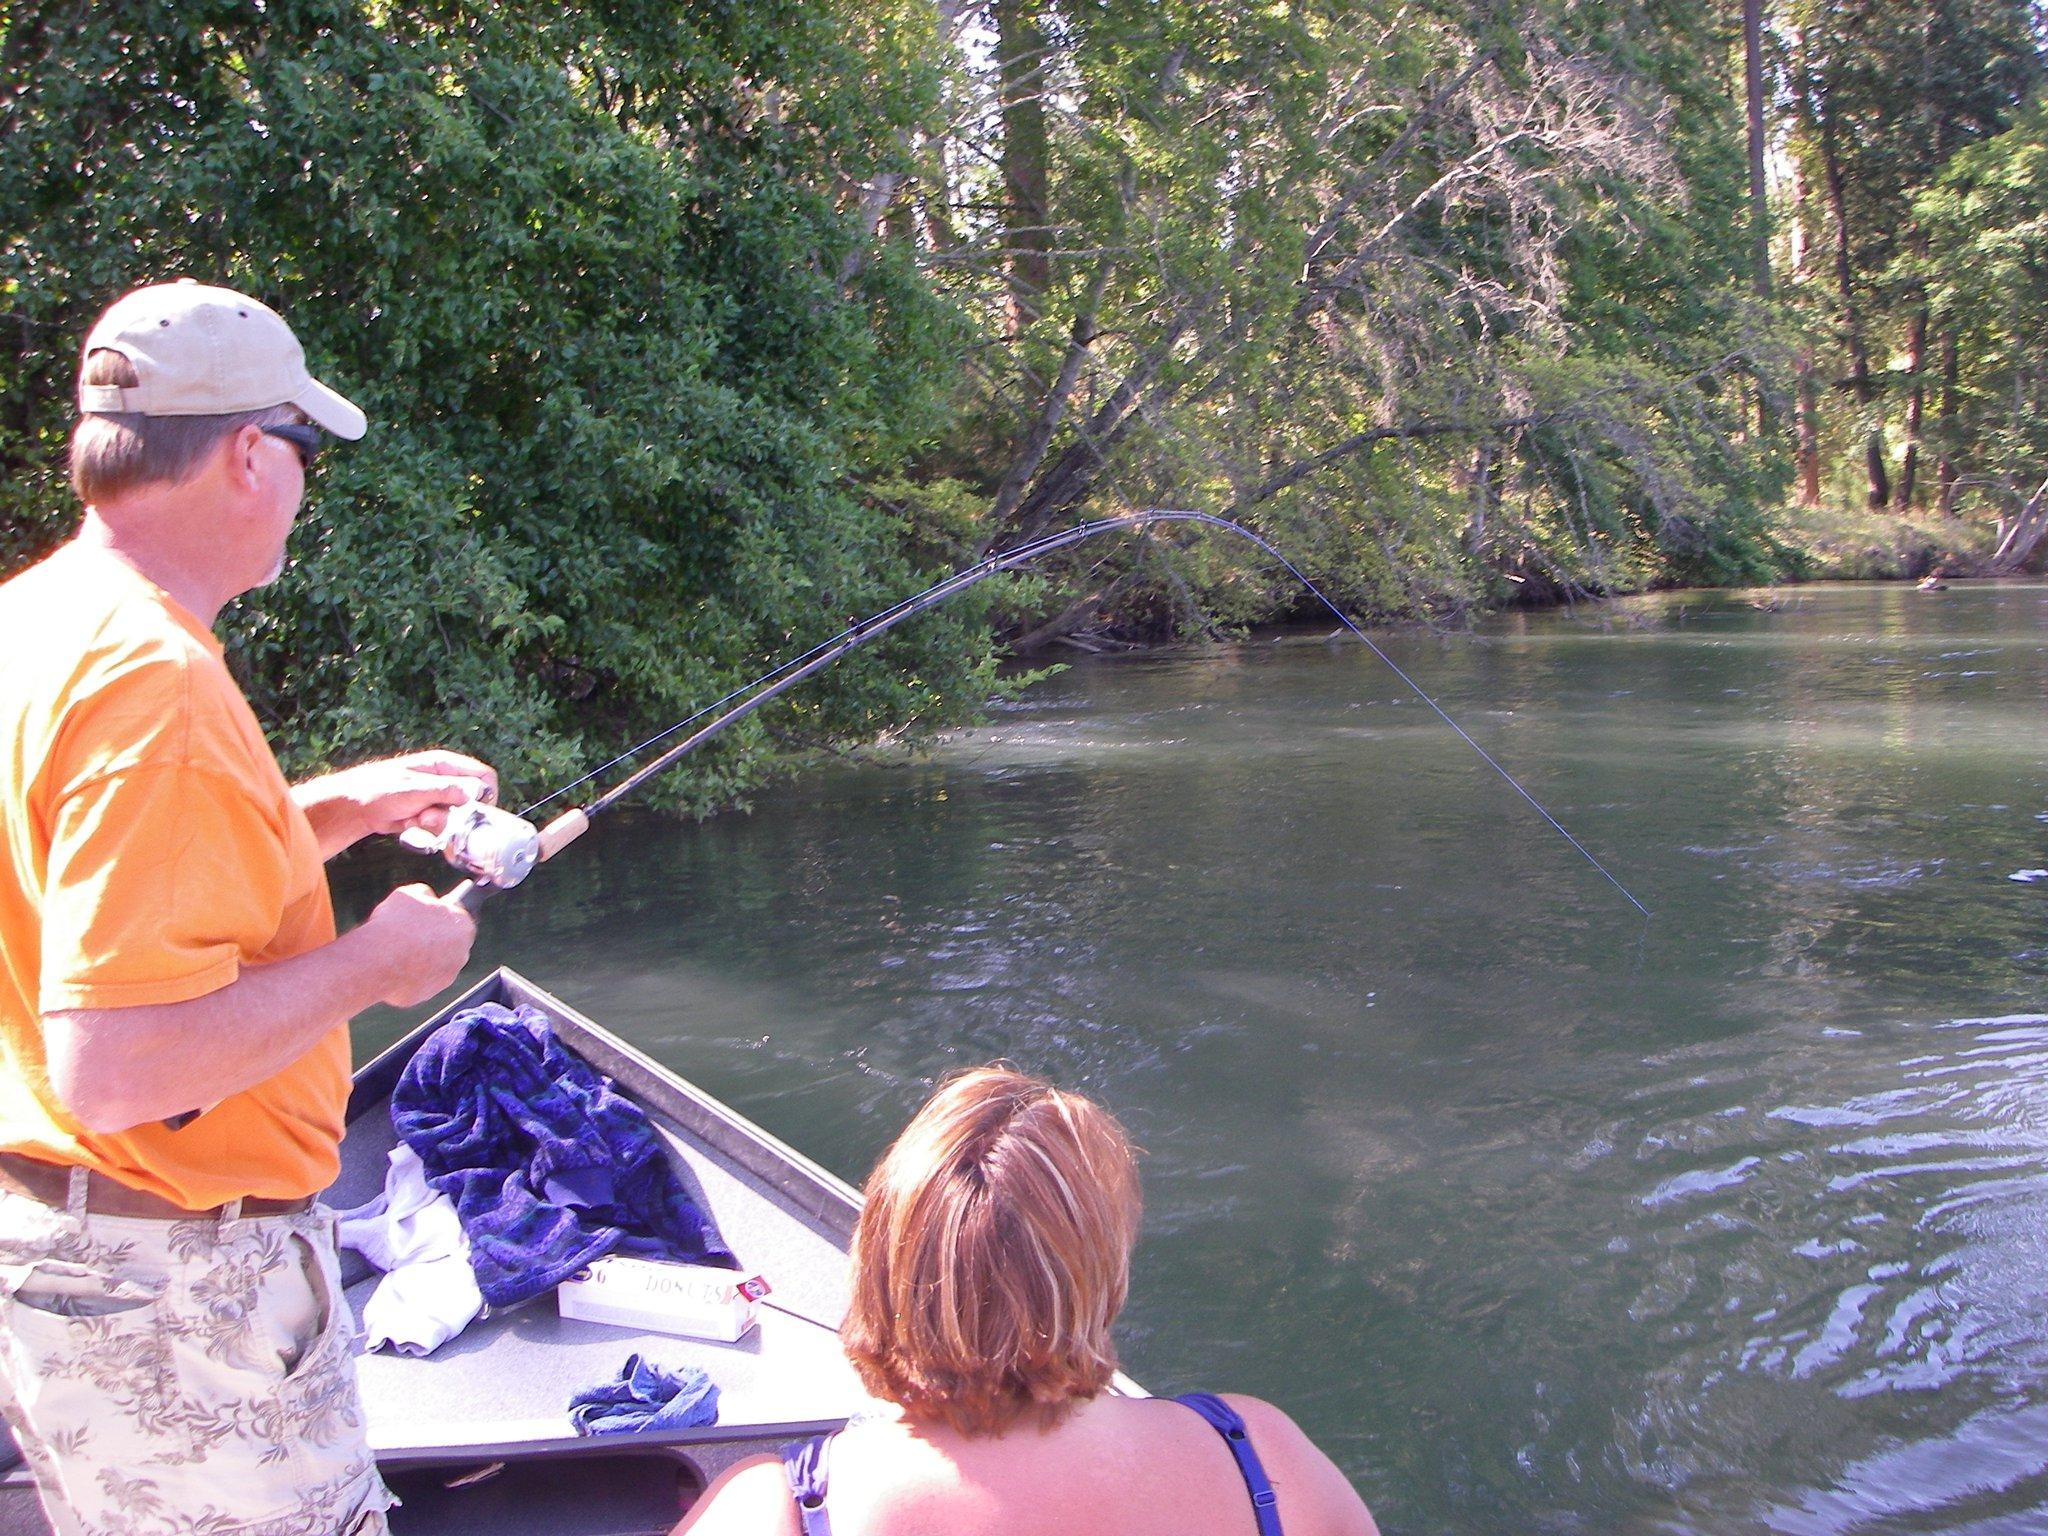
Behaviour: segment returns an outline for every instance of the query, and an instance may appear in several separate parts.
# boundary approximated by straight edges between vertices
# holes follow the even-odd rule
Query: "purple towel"
[[[393,1126],[420,1157],[431,1185],[449,1195],[470,1242],[472,1263],[483,1299],[493,1307],[508,1307],[553,1288],[598,1258],[611,1254],[738,1267],[710,1219],[684,1191],[646,1114],[558,1042],[544,1013],[486,1004],[463,1012],[429,1036],[405,1068],[392,1099]]]

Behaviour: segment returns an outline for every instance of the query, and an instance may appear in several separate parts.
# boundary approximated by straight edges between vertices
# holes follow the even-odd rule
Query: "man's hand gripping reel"
[[[400,843],[418,852],[438,853],[469,878],[451,894],[456,903],[474,916],[489,897],[522,883],[538,863],[544,862],[579,836],[590,825],[583,808],[570,809],[541,829],[513,813],[481,801],[472,801],[449,809],[442,833],[432,834],[416,828],[400,835]]]
[[[417,852],[438,853],[468,877],[450,896],[474,917],[489,898],[524,881],[536,865],[553,856],[588,828],[589,818],[584,808],[572,808],[541,828],[512,813],[481,801],[473,801],[451,808],[439,835],[414,828],[399,835],[401,844]],[[162,1120],[167,1130],[178,1131],[205,1112],[204,1106]]]

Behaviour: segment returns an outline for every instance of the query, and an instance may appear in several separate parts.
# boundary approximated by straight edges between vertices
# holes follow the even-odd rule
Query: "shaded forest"
[[[75,347],[98,307],[132,283],[183,273],[239,284],[281,307],[378,428],[322,472],[284,580],[239,607],[230,652],[295,767],[434,736],[505,758],[529,788],[551,783],[960,562],[1077,520],[1145,506],[1193,507],[1251,523],[1362,616],[1450,623],[1503,604],[1929,564],[2012,571],[2048,552],[2048,450],[2037,343],[2048,315],[2048,140],[2040,10],[2017,0],[1857,3],[1138,4],[1029,0],[454,6],[295,0],[85,4],[0,3],[0,529],[0,569],[30,561],[71,525],[61,465]],[[1254,553],[1211,538],[1105,540],[906,630],[736,735],[672,791],[700,809],[741,795],[778,753],[959,721],[997,688],[996,660],[1204,634],[1294,617],[1300,594]]]

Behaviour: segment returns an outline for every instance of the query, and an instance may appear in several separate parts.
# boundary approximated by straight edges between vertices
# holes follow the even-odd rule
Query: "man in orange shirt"
[[[108,309],[86,342],[71,471],[85,511],[75,539],[0,589],[0,1405],[35,1473],[49,1518],[62,1536],[219,1528],[300,1536],[381,1532],[389,1499],[367,1447],[328,1212],[313,1201],[334,1177],[350,1079],[348,1019],[371,1003],[416,1004],[452,983],[474,942],[472,919],[419,884],[393,891],[359,927],[337,937],[322,862],[367,835],[438,827],[447,807],[496,791],[490,767],[450,752],[419,753],[287,785],[210,629],[225,604],[276,577],[322,431],[360,438],[363,413],[311,376],[283,319],[242,294],[187,282],[136,289]]]

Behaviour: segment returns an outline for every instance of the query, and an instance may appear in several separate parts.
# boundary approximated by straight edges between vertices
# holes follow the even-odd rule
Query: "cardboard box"
[[[737,1341],[757,1324],[757,1301],[771,1290],[765,1279],[729,1269],[612,1256],[598,1260],[557,1288],[558,1309],[562,1317],[729,1343]]]

